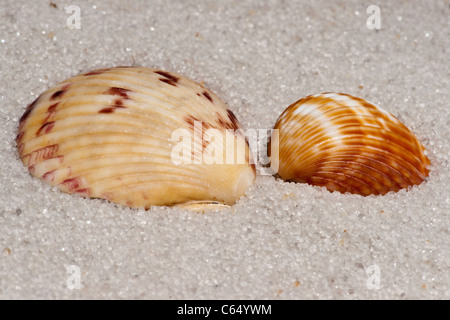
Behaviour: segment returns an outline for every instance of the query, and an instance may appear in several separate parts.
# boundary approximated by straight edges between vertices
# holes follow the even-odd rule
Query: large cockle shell
[[[64,81],[40,95],[27,109],[20,120],[19,132],[16,140],[21,159],[32,175],[42,179],[68,193],[75,193],[89,197],[106,199],[126,206],[147,208],[152,205],[194,204],[199,207],[202,202],[232,204],[242,196],[255,179],[255,168],[246,142],[236,117],[216,95],[201,85],[183,76],[161,70],[136,67],[118,67],[98,70],[79,75]],[[236,145],[244,146],[246,156],[242,162],[226,162],[202,161],[205,151],[212,144],[225,148],[224,153],[233,152]],[[199,140],[183,140],[173,132],[194,133],[197,128],[203,135],[206,129],[215,129],[220,133],[233,132],[232,139],[220,144],[214,139],[205,140],[204,134]],[[180,144],[190,149],[187,162],[186,154],[174,159]]]
[[[362,99],[341,93],[324,93],[308,96],[294,103],[285,110],[277,120],[272,138],[278,148],[279,158],[274,158],[274,167],[278,167],[278,175],[284,180],[309,183],[313,185],[324,186],[331,191],[348,192],[362,195],[381,194],[419,184],[428,176],[430,161],[424,153],[424,147],[405,125],[388,112],[369,103]]]

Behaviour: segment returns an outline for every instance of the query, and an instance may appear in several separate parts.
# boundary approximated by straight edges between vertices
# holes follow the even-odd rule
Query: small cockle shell
[[[146,208],[152,205],[171,205],[187,203],[208,204],[213,203],[232,204],[242,196],[255,179],[255,167],[246,141],[236,117],[216,95],[201,85],[183,76],[161,70],[138,67],[117,67],[88,72],[69,79],[46,91],[28,106],[20,121],[18,136],[16,140],[21,159],[32,175],[42,179],[65,192],[95,198],[100,198],[131,207]],[[206,149],[212,145],[219,147],[219,140],[205,138],[206,129],[214,129],[221,133],[232,131],[232,140],[221,144],[226,154],[234,151],[235,145],[243,145],[245,149],[245,160],[238,162],[202,161]],[[198,128],[201,136],[200,140],[179,141],[184,137],[173,133],[194,133]],[[178,157],[181,144],[190,153]]]
[[[278,145],[279,158],[273,158],[280,177],[286,181],[304,182],[314,185],[326,187],[330,191],[348,192],[362,195],[381,194],[420,184],[428,175],[430,161],[424,153],[424,148],[411,131],[390,113],[369,103],[362,99],[341,93],[324,93],[308,96],[290,105],[277,120],[272,138]]]

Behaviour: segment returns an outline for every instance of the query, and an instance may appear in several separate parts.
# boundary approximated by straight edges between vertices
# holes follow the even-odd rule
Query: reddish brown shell
[[[314,185],[326,187],[330,191],[348,192],[362,195],[383,194],[421,183],[428,175],[430,162],[424,152],[424,148],[411,131],[390,113],[359,98],[340,93],[324,93],[308,96],[294,103],[285,110],[276,122],[272,138],[279,152],[279,158],[272,159],[280,177],[286,181],[304,182]]]

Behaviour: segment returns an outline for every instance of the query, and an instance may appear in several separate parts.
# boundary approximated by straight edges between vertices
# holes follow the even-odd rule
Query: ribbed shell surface
[[[411,131],[390,113],[369,103],[363,99],[340,93],[324,93],[305,97],[289,106],[278,119],[275,126],[277,137],[273,137],[279,144],[279,159],[274,159],[278,167],[278,175],[285,180],[308,183],[313,185],[324,186],[331,191],[348,192],[362,195],[381,194],[419,184],[428,176],[430,162],[424,152],[424,148]]]
[[[217,201],[231,205],[242,196],[255,179],[255,169],[251,162],[251,156],[243,135],[236,133],[233,138],[246,146],[246,163],[226,164],[184,163],[175,165],[172,157],[174,147],[179,143],[172,138],[173,132],[181,128],[193,134],[195,123],[202,123],[202,130],[214,128],[220,131],[241,129],[234,115],[216,95],[201,85],[183,76],[162,70],[137,67],[118,67],[92,71],[66,80],[45,92],[29,105],[21,119],[16,141],[21,159],[32,175],[42,179],[68,193],[75,193],[94,198],[101,198],[132,207],[148,207],[152,205],[169,205],[194,201]],[[192,157],[204,152],[206,142],[192,143]]]

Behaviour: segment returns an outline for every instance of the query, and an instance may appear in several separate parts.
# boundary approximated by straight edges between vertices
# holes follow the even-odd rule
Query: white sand
[[[2,0],[0,8],[0,163],[0,298],[166,298],[361,299],[450,299],[450,223],[450,147],[449,87],[450,7],[449,1],[372,1],[381,7],[381,29],[377,31],[366,28],[368,1],[118,1],[72,1],[81,8],[81,29],[69,30],[66,26],[68,1],[54,0],[55,8],[48,1]],[[66,195],[31,177],[20,162],[14,141],[19,119],[28,104],[49,87],[80,72],[117,65],[137,65],[161,68],[183,74],[207,86],[227,102],[245,128],[271,128],[279,115],[287,106],[305,95],[327,91],[346,92],[366,99],[393,113],[413,131],[424,145],[432,162],[430,178],[425,183],[408,191],[376,198],[337,194],[307,185],[286,183],[267,176],[259,177],[247,196],[230,209],[204,215],[178,209],[159,207],[148,211],[127,209],[107,202]],[[69,290],[67,266],[76,265],[80,269],[81,289]],[[379,290],[366,282],[374,277],[373,264],[380,270]]]

